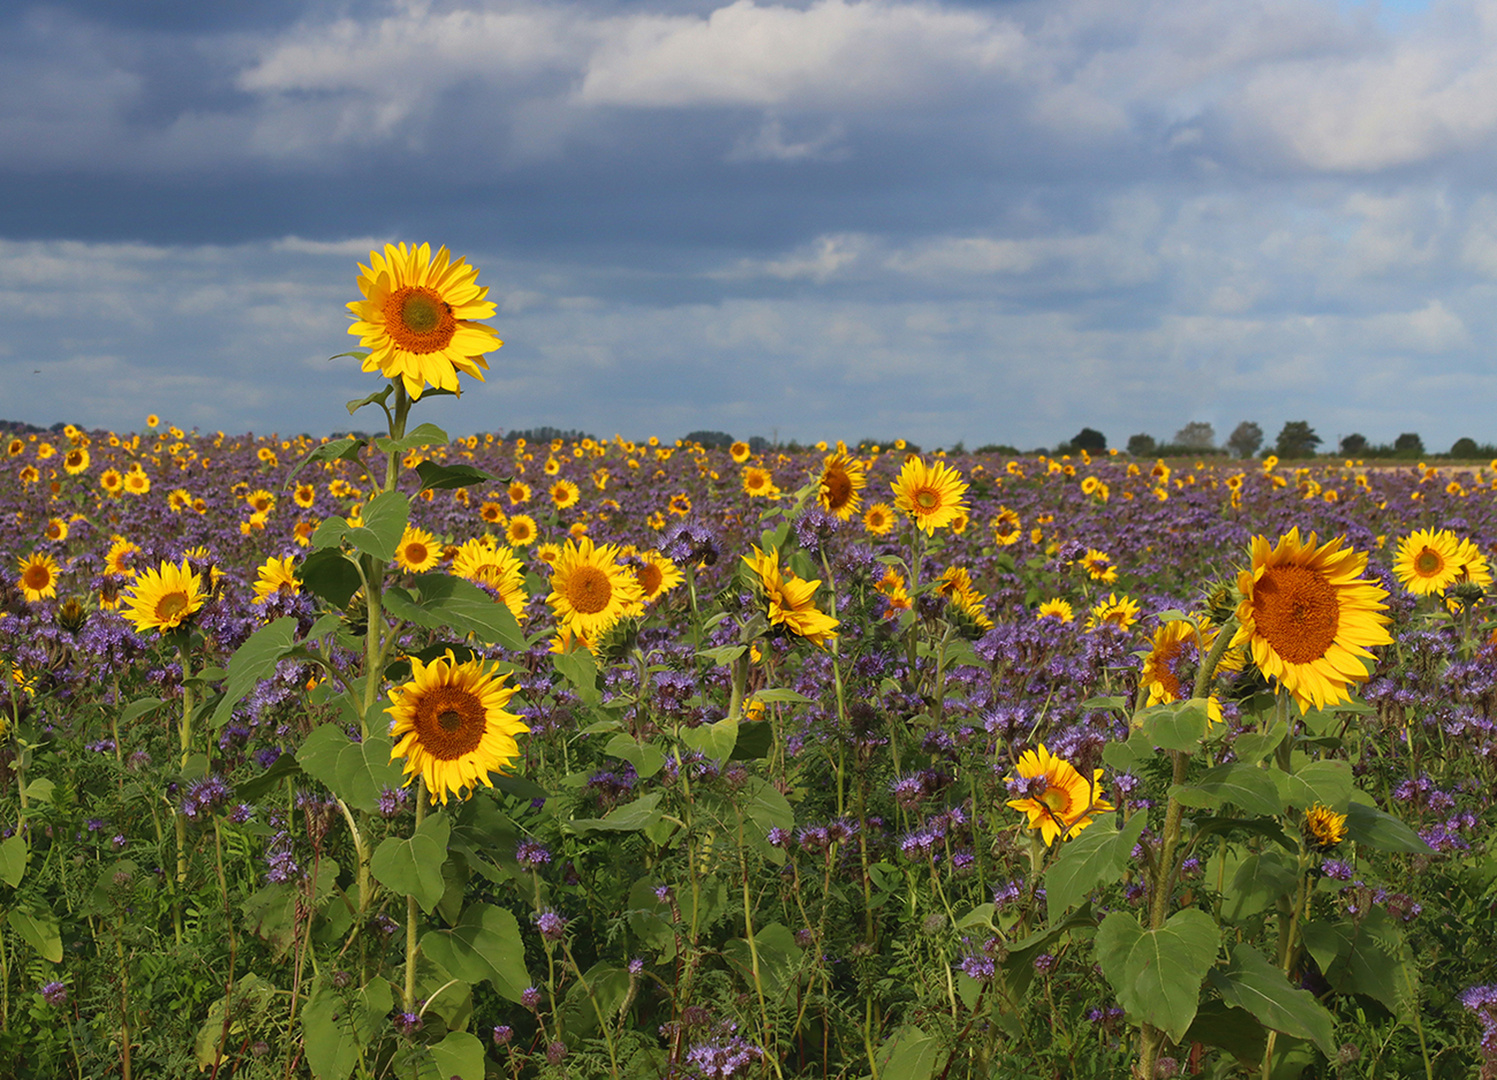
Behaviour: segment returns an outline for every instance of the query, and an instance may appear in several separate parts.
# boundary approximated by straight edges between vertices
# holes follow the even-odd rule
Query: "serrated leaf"
[[[1375,807],[1352,801],[1348,806],[1346,823],[1348,839],[1382,851],[1422,854],[1433,853],[1433,849],[1405,822]]]
[[[1341,760],[1321,760],[1308,762],[1287,778],[1286,798],[1290,806],[1303,810],[1315,804],[1322,804],[1339,813],[1347,810],[1352,788],[1352,776],[1349,763]]]
[[[343,538],[357,550],[387,562],[394,558],[409,519],[409,499],[399,491],[385,491],[369,501],[364,508],[361,525],[348,527]]]
[[[1306,947],[1320,964],[1327,980],[1336,992],[1366,994],[1375,998],[1401,1019],[1407,1020],[1417,1006],[1417,975],[1409,948],[1399,927],[1382,908],[1374,907],[1359,921],[1345,920],[1333,923],[1317,921],[1307,922],[1302,931]]]
[[[1194,908],[1178,911],[1158,930],[1144,930],[1132,914],[1115,911],[1103,920],[1096,937],[1097,956],[1104,973],[1128,1014],[1137,1020],[1151,1023],[1179,1043],[1196,1015],[1201,983],[1217,954],[1221,931],[1208,914]]]
[[[1293,1036],[1310,1040],[1330,1058],[1335,1055],[1334,1019],[1309,991],[1293,988],[1281,971],[1249,945],[1239,944],[1232,949],[1230,965],[1225,969],[1213,968],[1207,976],[1226,1004],[1245,1009],[1267,1027]]]
[[[449,819],[444,814],[433,814],[425,819],[411,838],[387,837],[376,850],[370,864],[370,869],[377,880],[398,895],[414,896],[423,910],[430,913],[443,894],[445,888],[441,868],[446,859],[450,825]]]
[[[1192,782],[1171,787],[1169,794],[1185,806],[1217,808],[1224,803],[1230,803],[1250,813],[1272,816],[1282,813],[1284,806],[1277,784],[1268,771],[1252,765],[1235,762],[1214,767]]]
[[[1095,888],[1119,880],[1131,860],[1131,853],[1141,834],[1147,815],[1136,813],[1120,830],[1116,823],[1116,814],[1110,814],[1064,844],[1061,854],[1045,873],[1048,919],[1053,922],[1060,915],[1083,902]]]
[[[382,437],[376,439],[375,444],[380,451],[386,453],[403,453],[417,448],[435,445],[445,446],[451,442],[450,436],[441,428],[426,421],[397,439]]]
[[[235,707],[260,681],[273,677],[277,664],[291,647],[297,625],[295,618],[287,616],[278,619],[254,632],[235,652],[230,660],[224,694],[213,714],[212,725],[215,730],[223,727],[229,720]]]

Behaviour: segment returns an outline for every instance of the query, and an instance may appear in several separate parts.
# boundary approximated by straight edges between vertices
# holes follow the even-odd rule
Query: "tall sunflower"
[[[859,492],[866,487],[867,481],[865,467],[862,462],[840,450],[824,458],[823,466],[818,483],[818,503],[827,511],[843,521],[849,520],[859,509],[861,498]]]
[[[55,598],[59,566],[51,556],[45,553],[34,553],[18,560],[18,568],[20,575],[16,583],[28,602],[38,602],[45,598]]]
[[[440,559],[441,547],[429,531],[408,524],[397,547],[394,561],[401,568],[412,573],[420,573],[431,569],[437,565]]]
[[[631,610],[643,603],[643,593],[635,575],[618,561],[618,550],[612,545],[597,546],[586,536],[574,541],[568,541],[560,550],[551,577],[552,591],[547,597],[563,628],[585,639],[596,640]]]
[[[1462,564],[1459,560],[1460,544],[1455,535],[1447,530],[1417,530],[1400,541],[1393,564],[1394,575],[1409,592],[1419,595],[1439,594],[1455,582],[1462,572]]]
[[[496,305],[485,299],[488,289],[475,284],[478,270],[461,259],[452,262],[447,247],[441,247],[433,258],[429,244],[408,248],[387,243],[383,253],[371,251],[369,267],[360,266],[359,288],[365,299],[347,304],[355,321],[348,329],[370,353],[363,361],[363,371],[378,371],[386,378],[401,379],[410,398],[418,400],[426,385],[457,393],[459,371],[481,381],[488,364],[482,355],[502,345],[494,329],[478,321],[495,315]]]
[[[163,560],[158,570],[148,568],[136,578],[125,598],[127,609],[124,615],[140,633],[153,628],[163,632],[181,627],[206,601],[201,579],[185,558],[180,566]]]
[[[1042,743],[1036,750],[1025,751],[1016,766],[1017,778],[1011,778],[1010,787],[1023,797],[1007,801],[1005,805],[1028,815],[1028,829],[1039,831],[1047,847],[1060,837],[1069,839],[1092,823],[1094,815],[1111,811],[1115,808],[1101,796],[1100,781],[1103,770],[1096,769],[1090,782],[1067,761],[1050,753]]]
[[[757,575],[768,610],[770,624],[780,626],[821,646],[828,638],[834,636],[840,621],[815,607],[814,599],[820,580],[802,580],[780,568],[778,549],[771,548],[766,553],[755,546],[753,558],[744,555],[743,560]]]
[[[411,657],[412,680],[390,689],[393,745],[391,759],[404,758],[407,783],[419,773],[424,779],[432,801],[447,802],[450,793],[465,798],[465,789],[475,789],[479,783],[492,787],[489,773],[505,771],[520,755],[515,736],[530,729],[504,708],[517,688],[505,685],[506,674],[494,674],[480,659],[458,664],[451,649],[428,664]]]
[[[912,456],[905,462],[898,477],[891,485],[895,498],[895,506],[909,516],[916,526],[929,535],[937,529],[950,525],[957,516],[969,512],[964,500],[968,486],[957,470],[940,461],[928,465],[920,458]]]
[[[1383,600],[1388,594],[1375,583],[1360,576],[1366,569],[1367,556],[1344,546],[1342,537],[1318,546],[1314,532],[1303,542],[1296,527],[1271,547],[1267,537],[1255,536],[1251,548],[1251,567],[1239,573],[1238,586],[1243,598],[1236,611],[1240,626],[1231,645],[1246,646],[1253,661],[1266,676],[1279,680],[1305,711],[1350,700],[1349,686],[1369,678],[1363,660],[1373,658],[1369,647],[1390,643]]]

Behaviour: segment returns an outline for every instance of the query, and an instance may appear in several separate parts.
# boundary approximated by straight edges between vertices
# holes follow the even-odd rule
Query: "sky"
[[[136,431],[152,411],[187,429],[319,434],[375,424],[343,409],[376,385],[344,352],[359,263],[388,241],[444,245],[480,268],[503,340],[485,383],[416,410],[455,434],[549,426],[634,438],[708,430],[802,441],[902,437],[926,446],[1052,446],[1091,426],[1119,447],[1135,432],[1166,439],[1191,420],[1212,423],[1220,440],[1245,419],[1273,436],[1286,421],[1307,420],[1329,446],[1353,431],[1381,443],[1413,430],[1435,451],[1463,436],[1497,443],[1497,373],[1490,358],[1497,303],[1497,0],[791,0],[381,0],[62,0],[0,7],[0,418]]]

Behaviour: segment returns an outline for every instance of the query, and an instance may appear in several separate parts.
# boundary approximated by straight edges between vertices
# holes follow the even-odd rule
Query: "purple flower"
[[[727,1080],[748,1074],[751,1068],[763,1059],[763,1050],[735,1035],[719,1043],[702,1043],[694,1045],[686,1055],[687,1064],[695,1069],[702,1080]]]
[[[564,935],[567,920],[554,911],[548,910],[535,915],[535,924],[544,939],[550,941],[559,941]]]
[[[523,989],[521,1000],[522,1004],[528,1008],[534,1009],[538,1007],[541,1001],[541,992],[539,988],[535,986],[531,986]]]
[[[409,1012],[400,1012],[393,1019],[394,1027],[403,1035],[410,1036],[421,1029],[423,1025],[422,1019],[418,1014]]]
[[[552,1065],[558,1065],[567,1055],[568,1050],[566,1044],[558,1039],[548,1044],[545,1054],[547,1062]]]
[[[41,988],[41,994],[48,1005],[55,1007],[60,1007],[66,1004],[68,1000],[68,988],[64,983],[57,981],[51,981],[44,984]]]
[[[398,787],[394,789],[386,787],[382,789],[378,802],[378,810],[382,817],[388,820],[398,815],[404,807],[409,797],[407,789]]]
[[[492,1034],[492,1038],[495,1045],[504,1045],[510,1042],[513,1038],[513,1029],[507,1025],[498,1025],[493,1028]]]
[[[536,870],[552,861],[552,855],[545,847],[533,841],[525,840],[518,844],[516,852],[516,860],[523,869]]]

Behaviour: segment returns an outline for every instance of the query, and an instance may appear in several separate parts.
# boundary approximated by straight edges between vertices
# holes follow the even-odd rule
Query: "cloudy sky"
[[[1497,443],[1497,189],[1497,0],[1014,0],[547,0],[132,0],[15,1],[0,8],[0,418],[136,429],[151,410],[186,428],[322,433],[350,425],[341,403],[372,388],[343,350],[358,261],[389,240],[444,244],[482,268],[503,339],[487,384],[420,410],[455,433],[549,425],[637,437],[705,429],[807,440],[905,437],[927,445],[1052,445],[1092,425],[1118,446],[1140,430],[1164,439],[1191,419],[1212,422],[1221,438],[1245,418],[1274,434],[1285,421],[1307,419],[1328,443],[1355,430],[1378,442],[1415,430],[1434,451],[1465,435]]]

